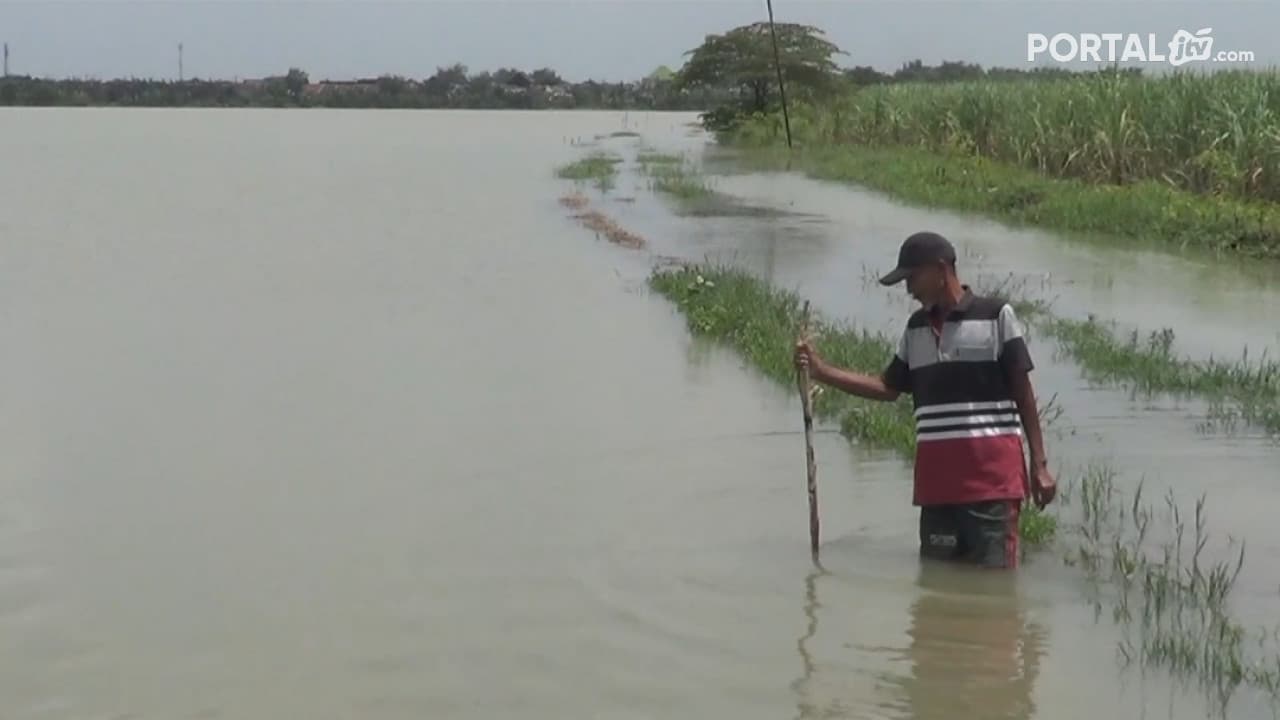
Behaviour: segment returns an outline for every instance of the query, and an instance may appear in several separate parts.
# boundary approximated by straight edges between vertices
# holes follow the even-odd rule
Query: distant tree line
[[[245,80],[53,79],[19,76],[0,77],[0,105],[47,106],[128,106],[402,108],[551,109],[613,109],[698,110],[723,102],[726,92],[711,88],[676,88],[673,71],[662,67],[643,79],[630,82],[566,81],[549,67],[529,71],[507,68],[470,74],[464,65],[454,64],[422,80],[392,75],[348,81],[313,81],[305,71],[295,68],[282,75]]]
[[[717,46],[714,36],[677,72],[662,66],[641,80],[628,82],[566,81],[549,67],[528,71],[512,68],[472,73],[461,63],[441,68],[423,80],[391,75],[348,81],[313,81],[304,70],[293,68],[283,75],[248,80],[58,79],[16,76],[0,77],[0,105],[22,106],[271,107],[542,109],[615,109],[691,111],[732,108],[762,110],[777,104],[776,72],[760,27],[753,26]],[[783,31],[795,37],[782,61],[789,91],[798,95],[831,93],[868,85],[908,82],[943,82],[979,78],[1067,77],[1076,74],[1060,68],[1004,69],[950,61],[931,67],[915,59],[889,74],[868,67],[838,68],[830,58],[840,50],[812,37],[812,28],[784,26]]]

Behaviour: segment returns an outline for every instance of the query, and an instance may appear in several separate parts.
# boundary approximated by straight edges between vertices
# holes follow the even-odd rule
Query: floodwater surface
[[[584,151],[573,142],[627,129],[660,146],[695,147],[688,114],[64,109],[1,111],[0,316],[5,334],[0,412],[0,718],[246,718],[735,717],[955,718],[1204,717],[1205,701],[1159,674],[1120,671],[1114,628],[1083,600],[1078,578],[1054,556],[1035,556],[1017,573],[967,573],[918,563],[907,463],[824,431],[816,436],[824,542],[820,572],[809,558],[800,413],[792,392],[761,379],[732,354],[689,338],[683,319],[642,284],[654,257],[599,241],[556,202],[569,187],[551,171]],[[1088,253],[1039,238],[981,232],[957,219],[790,177],[726,177],[742,195],[802,206],[797,217],[679,218],[626,175],[609,212],[651,240],[651,253],[695,257],[716,251],[769,263],[780,284],[800,285],[827,311],[892,326],[908,306],[860,280],[862,262],[878,271],[909,226],[957,227],[962,245],[989,257],[1016,240],[997,272],[1045,253],[1083,258],[1061,271],[1087,284]],[[1043,384],[1060,393],[1077,433],[1052,446],[1061,456],[1112,455],[1194,489],[1216,488],[1211,510],[1264,548],[1276,548],[1275,530],[1239,510],[1274,503],[1274,449],[1260,441],[1199,435],[1184,411],[1148,407],[1111,390],[1087,390],[1073,368],[1043,352]],[[1241,310],[1229,297],[1165,293],[1153,301],[1167,316],[1130,307],[1129,320],[1167,318],[1204,342],[1239,341],[1262,325],[1256,314],[1196,335],[1203,322],[1175,305]],[[1149,280],[1074,296],[1078,307],[1124,306]],[[1245,698],[1232,716],[1271,717],[1269,708]],[[628,154],[636,138],[598,140]]]

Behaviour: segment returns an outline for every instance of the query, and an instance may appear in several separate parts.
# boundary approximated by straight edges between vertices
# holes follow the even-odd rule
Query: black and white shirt
[[[916,505],[967,503],[998,499],[1019,499],[1024,496],[1026,477],[1020,416],[1011,392],[1011,377],[1034,368],[1024,337],[1023,328],[1011,304],[998,298],[976,296],[965,286],[965,296],[943,318],[923,308],[911,315],[894,356],[883,374],[887,386],[914,396],[917,440],[914,499]]]

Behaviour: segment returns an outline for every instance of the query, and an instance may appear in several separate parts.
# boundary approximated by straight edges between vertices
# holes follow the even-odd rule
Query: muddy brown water
[[[689,338],[681,318],[642,285],[656,255],[732,258],[812,297],[824,311],[893,329],[909,307],[900,295],[864,285],[905,232],[927,225],[948,232],[992,274],[1052,272],[1064,306],[1145,325],[1172,324],[1189,351],[1275,342],[1275,288],[1160,256],[1140,257],[895,204],[879,196],[784,175],[721,176],[717,186],[747,201],[800,214],[681,218],[628,169],[610,194],[588,191],[596,205],[650,242],[644,251],[611,246],[568,218],[552,168],[584,152],[573,142],[628,129],[660,149],[700,149],[682,114],[54,110],[1,111],[0,310],[5,335],[0,412],[0,718],[834,717],[949,718],[1204,717],[1204,699],[1158,672],[1119,669],[1115,628],[1084,601],[1078,574],[1043,555],[1012,575],[962,573],[917,562],[906,464],[888,453],[853,446],[829,431],[817,435],[824,573],[808,557],[800,410],[790,390],[762,380],[732,354]],[[1038,342],[1040,392],[1057,392],[1071,425],[1049,447],[1064,462],[1098,458],[1186,493],[1211,492],[1211,517],[1251,542],[1239,607],[1252,621],[1274,617],[1276,530],[1256,509],[1276,504],[1275,446],[1260,439],[1198,433],[1195,403],[1138,400],[1087,383]],[[1246,695],[1231,707],[1232,717],[1272,717],[1269,707]],[[621,136],[597,141],[628,157],[638,140]]]

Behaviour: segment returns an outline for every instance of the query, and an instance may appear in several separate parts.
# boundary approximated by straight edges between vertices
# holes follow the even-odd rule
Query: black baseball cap
[[[913,269],[942,261],[955,265],[956,255],[953,245],[945,238],[935,232],[922,231],[911,235],[903,243],[900,249],[896,268],[879,279],[882,285],[893,286],[908,277]]]

